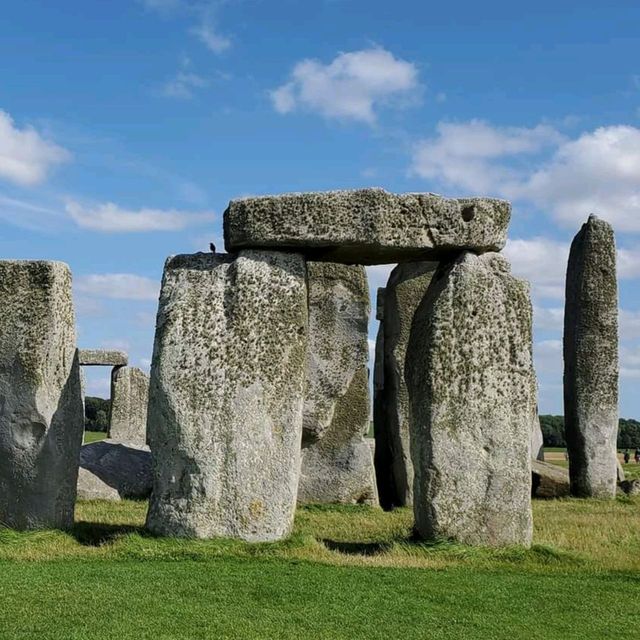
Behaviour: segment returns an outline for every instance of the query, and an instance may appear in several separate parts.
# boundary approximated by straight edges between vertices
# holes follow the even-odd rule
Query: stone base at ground
[[[532,497],[537,498],[558,498],[568,496],[570,492],[570,486],[568,470],[552,464],[533,459],[532,464]]]
[[[457,249],[470,249],[480,251],[499,250],[504,246],[511,212],[510,203],[501,200],[482,198],[449,199],[433,194],[393,194],[380,189],[287,194],[276,196],[253,197],[232,201],[224,214],[225,247],[229,253],[248,248],[272,249],[301,252],[309,259],[352,264],[371,264],[429,260]]]
[[[109,435],[110,439],[146,444],[147,407],[148,403],[149,377],[142,370],[132,367],[121,367],[113,371],[111,391],[111,407],[109,427]]]
[[[289,534],[293,523],[299,476],[308,322],[305,260],[296,254],[255,251],[243,251],[236,255],[206,254],[184,255],[171,258],[166,262],[160,298],[150,384],[148,435],[153,457],[153,491],[146,524],[155,534],[206,538],[220,536],[255,541],[279,540]]]
[[[86,475],[91,474],[102,483],[117,493],[120,498],[141,499],[149,498],[152,488],[151,454],[147,446],[135,443],[116,441],[110,439],[87,444],[82,447],[80,453],[80,467],[86,472],[79,481],[78,488],[85,493],[93,488],[97,490],[104,490],[100,484]],[[105,496],[109,493],[105,490]]]
[[[61,263],[40,261],[0,261],[0,524],[17,529],[48,528],[69,528],[73,523],[79,455],[84,426],[79,365],[76,350],[75,320],[69,267]]]
[[[414,511],[418,536],[427,539],[450,539],[466,544],[489,545],[529,545],[532,538],[530,438],[536,411],[536,384],[532,361],[532,313],[528,284],[511,276],[509,262],[498,254],[475,255],[465,252],[451,264],[441,265],[416,313],[409,343],[406,376],[411,404],[411,445],[415,475],[414,490]]]

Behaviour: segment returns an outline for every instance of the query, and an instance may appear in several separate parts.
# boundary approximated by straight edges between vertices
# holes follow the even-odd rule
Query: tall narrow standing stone
[[[119,367],[114,369],[112,376],[110,421],[109,428],[109,438],[121,441],[137,444],[146,444],[147,409],[148,402],[149,380],[148,375],[137,367]]]
[[[236,255],[202,254],[176,256],[167,260],[162,284],[151,373],[148,425],[148,436],[153,458],[153,490],[147,521],[149,529],[158,534],[197,537],[231,537],[254,541],[277,540],[287,535],[292,527],[299,478],[303,399],[307,346],[307,297],[305,261],[300,255],[257,251],[243,251]]]
[[[309,308],[309,347],[303,423],[303,448],[298,501],[302,503],[377,503],[371,450],[364,437],[369,427],[370,407],[368,377],[368,335],[369,295],[366,274],[363,267],[329,263],[308,262]]]
[[[532,532],[530,496],[531,478],[531,427],[536,411],[536,384],[532,361],[532,313],[528,284],[511,276],[508,261],[498,254],[489,253],[479,256],[464,252],[453,264],[441,265],[415,315],[407,353],[407,381],[411,405],[411,445],[415,475],[414,488],[414,511],[418,535],[428,539],[452,539],[462,543],[487,545],[530,544]]]
[[[48,527],[69,528],[73,523],[79,455],[84,427],[79,367],[76,349],[75,319],[71,289],[71,274],[67,265],[55,262],[1,261],[0,266],[0,433],[0,524],[19,529]]]
[[[576,236],[571,247],[567,272],[564,341],[565,374],[564,379],[565,429],[570,467],[571,491],[574,496],[607,498],[615,496],[617,467],[616,446],[618,423],[618,307],[615,240],[612,226],[592,215]]]
[[[382,505],[386,508],[411,505],[413,501],[413,483],[414,475],[410,448],[409,399],[405,379],[405,361],[411,328],[415,312],[424,297],[438,266],[436,262],[420,262],[416,263],[403,263],[395,267],[391,273],[386,288],[384,318],[384,336],[385,426],[391,449],[390,472],[392,487],[390,491],[390,504]]]

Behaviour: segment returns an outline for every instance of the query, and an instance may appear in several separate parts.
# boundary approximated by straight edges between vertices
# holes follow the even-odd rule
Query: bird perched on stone
[[[214,244],[215,243],[210,243],[210,249],[212,253],[214,253],[216,252],[216,248]]]

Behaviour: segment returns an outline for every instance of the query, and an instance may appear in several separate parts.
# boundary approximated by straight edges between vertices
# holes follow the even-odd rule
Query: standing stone
[[[140,444],[146,444],[146,433],[149,378],[146,373],[137,368],[129,367],[120,367],[115,369],[112,376],[111,397],[111,407],[109,433],[109,438],[125,442]]]
[[[438,266],[435,262],[401,263],[391,272],[386,289],[384,319],[384,333],[385,429],[390,445],[390,459],[391,469],[389,475],[392,483],[389,492],[390,504],[382,505],[386,508],[411,505],[413,501],[413,483],[414,475],[410,447],[409,397],[405,381],[405,361],[411,328],[415,312],[425,295]]]
[[[252,197],[231,201],[224,215],[225,248],[231,252],[249,248],[256,248],[303,252],[309,259],[352,264],[374,264],[426,260],[453,250],[495,251],[504,248],[511,211],[511,204],[503,200],[484,198],[470,198],[452,199],[429,193],[392,194],[379,188],[356,190],[285,194],[276,196]]]
[[[1,261],[0,266],[0,426],[0,524],[17,529],[50,528],[69,528],[73,523],[79,455],[84,429],[79,367],[76,349],[75,317],[72,299],[71,274],[67,265],[56,262],[34,261]]]
[[[369,295],[366,274],[363,267],[328,263],[309,262],[307,266],[309,295],[309,342],[303,424],[302,462],[298,498],[299,503],[377,503],[372,454],[365,437],[369,427],[370,406],[368,378],[368,337]]]
[[[236,255],[210,254],[181,255],[169,259],[165,266],[158,313],[150,386],[148,436],[153,458],[153,490],[146,526],[156,534],[205,538],[219,536],[255,541],[279,540],[287,535],[292,528],[299,476],[303,399],[307,346],[307,298],[305,259],[296,254],[244,251]]]
[[[427,539],[451,539],[465,544],[498,545],[518,544],[528,546],[532,535],[530,438],[536,411],[536,383],[532,360],[532,313],[528,284],[511,276],[509,262],[499,254],[490,253],[479,255],[464,252],[454,262],[440,267],[415,315],[408,348],[406,377],[411,405],[411,445],[414,468],[414,511],[418,535]]]
[[[614,498],[616,491],[617,457],[616,448],[618,425],[618,303],[616,269],[616,249],[613,229],[608,223],[592,215],[574,239],[571,247],[567,273],[564,336],[564,384],[565,430],[570,467],[571,491],[574,496],[583,497]]]
[[[544,461],[544,439],[538,413],[536,410],[535,418],[532,424],[531,435],[531,455],[533,460]]]

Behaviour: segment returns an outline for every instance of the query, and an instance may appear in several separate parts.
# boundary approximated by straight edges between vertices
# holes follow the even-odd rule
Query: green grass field
[[[87,444],[105,439],[107,435],[105,432],[84,431],[84,435],[83,444]]]
[[[0,531],[0,638],[50,639],[121,638],[195,639],[224,638],[563,638],[637,638],[637,604],[640,600],[640,500],[622,498],[611,502],[563,500],[534,503],[535,543],[531,550],[472,548],[446,543],[428,545],[411,539],[412,515],[407,508],[390,513],[367,507],[300,508],[292,538],[282,543],[252,545],[226,540],[209,541],[158,539],[145,535],[143,526],[146,504],[126,501],[119,503],[90,502],[78,504],[76,528],[70,533]]]

